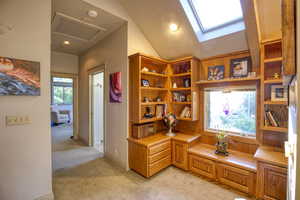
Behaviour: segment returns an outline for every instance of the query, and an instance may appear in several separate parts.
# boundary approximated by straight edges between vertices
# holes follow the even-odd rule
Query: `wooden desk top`
[[[258,148],[254,156],[255,159],[259,161],[265,162],[271,164],[283,167],[287,167],[288,163],[288,159],[285,156],[283,152],[275,151],[272,149],[268,147],[266,147],[262,146]]]
[[[206,144],[198,144],[192,147],[187,151],[192,154],[201,156],[215,161],[230,165],[235,167],[244,169],[249,171],[256,172],[257,170],[256,161],[254,160],[253,155],[235,151],[229,150],[229,156],[224,156],[215,154],[215,150],[216,150],[215,146],[210,145]]]
[[[170,137],[171,136],[166,136],[165,133],[158,133],[156,134],[145,138],[137,139],[130,137],[128,139],[129,141],[146,146],[147,147],[153,146],[162,142],[167,141],[172,139],[177,141],[189,143],[199,138],[200,138],[201,135],[199,134],[192,134],[176,133],[176,136]]]

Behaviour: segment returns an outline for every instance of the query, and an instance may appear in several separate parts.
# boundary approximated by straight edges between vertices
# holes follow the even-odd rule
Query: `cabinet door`
[[[216,173],[215,164],[213,161],[203,158],[193,155],[189,154],[189,167],[191,171],[195,173],[209,178],[214,179],[216,178]]]
[[[188,170],[187,150],[187,146],[189,146],[185,143],[180,142],[176,141],[172,141],[172,162],[175,166],[185,170]]]
[[[285,168],[275,166],[267,164],[261,163],[259,163],[258,180],[258,196],[263,199],[268,200],[284,200],[286,199],[287,185],[287,169]]]
[[[253,195],[255,194],[255,174],[249,171],[244,170],[222,164],[218,164],[217,166],[217,170],[218,180],[222,183],[239,190],[248,194]]]

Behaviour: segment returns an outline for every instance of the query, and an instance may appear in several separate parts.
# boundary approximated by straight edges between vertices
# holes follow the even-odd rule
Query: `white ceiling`
[[[118,0],[128,11],[131,16],[140,28],[146,37],[161,57],[166,59],[170,59],[183,56],[192,55],[203,58],[226,53],[248,49],[245,33],[244,31],[235,33],[221,38],[211,40],[203,43],[199,43],[179,1],[180,0]],[[170,23],[177,23],[180,27],[179,31],[175,33],[171,33],[168,28]]]
[[[52,0],[52,32],[51,47],[53,51],[55,51],[72,54],[79,55],[87,50],[123,25],[125,22],[124,20],[109,13],[99,8],[95,7],[80,0]],[[98,12],[98,16],[96,18],[92,18],[87,15],[88,10],[94,10]],[[71,45],[64,45],[62,42],[66,40],[70,41]]]

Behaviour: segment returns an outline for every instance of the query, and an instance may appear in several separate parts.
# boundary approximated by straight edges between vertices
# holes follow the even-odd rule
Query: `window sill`
[[[248,144],[258,145],[259,144],[256,138],[257,137],[242,136],[231,134],[229,134],[229,138],[233,140],[234,141],[243,143]],[[216,132],[208,131],[204,131],[202,135],[212,137],[216,137]]]

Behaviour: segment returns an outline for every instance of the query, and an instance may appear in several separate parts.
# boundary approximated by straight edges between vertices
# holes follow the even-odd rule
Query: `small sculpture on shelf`
[[[176,134],[172,132],[172,129],[176,126],[177,122],[177,120],[175,114],[171,113],[166,114],[163,118],[164,123],[167,127],[168,129],[168,133],[165,135],[170,136],[175,136]]]
[[[150,119],[148,118],[153,118],[154,115],[153,114],[151,111],[151,107],[146,107],[146,112],[144,114],[144,118]]]
[[[143,67],[141,71],[144,72],[149,72],[149,69],[147,67]]]
[[[273,78],[275,79],[279,79],[280,77],[281,76],[277,73],[274,73]]]
[[[225,132],[226,131],[221,131],[216,134],[217,142],[216,146],[217,148],[215,152],[216,154],[220,154],[226,156],[230,155],[229,154],[229,152],[227,150],[228,146],[227,135]]]
[[[158,96],[159,97],[156,97],[155,101],[157,102],[161,102],[162,100],[162,98]]]
[[[151,100],[147,97],[144,97],[143,102],[145,103],[149,103],[150,101]]]

